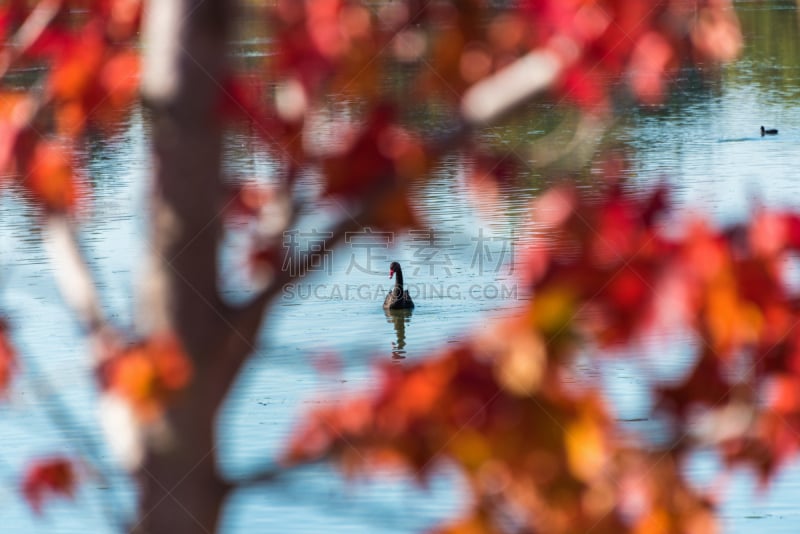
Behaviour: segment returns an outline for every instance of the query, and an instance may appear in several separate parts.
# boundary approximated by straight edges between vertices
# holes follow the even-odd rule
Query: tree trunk
[[[214,429],[217,409],[229,384],[220,384],[213,362],[226,358],[229,324],[217,288],[217,252],[220,233],[221,165],[221,125],[218,113],[225,73],[226,44],[232,9],[225,0],[151,0],[147,7],[144,45],[143,98],[152,111],[153,129],[154,182],[149,270],[143,285],[141,326],[148,332],[169,330],[178,336],[194,366],[193,384],[175,405],[170,405],[162,424],[144,428],[144,458],[135,475],[140,483],[140,506],[135,531],[153,533],[215,532],[227,490],[217,470]]]

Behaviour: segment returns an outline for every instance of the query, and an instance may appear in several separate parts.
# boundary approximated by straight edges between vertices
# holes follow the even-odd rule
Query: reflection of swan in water
[[[411,309],[383,309],[388,321],[386,322],[393,323],[396,335],[396,342],[392,341],[392,359],[404,359],[406,352],[404,348],[406,344],[405,339],[405,324],[409,322],[413,312]]]

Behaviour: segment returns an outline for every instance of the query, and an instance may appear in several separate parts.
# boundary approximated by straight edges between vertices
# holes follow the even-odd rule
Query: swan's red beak
[[[392,270],[390,270],[389,275],[390,280],[393,277],[394,271]]]

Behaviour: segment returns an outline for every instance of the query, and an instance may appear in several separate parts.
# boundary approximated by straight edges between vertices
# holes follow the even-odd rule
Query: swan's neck
[[[402,271],[398,269],[398,270],[395,271],[395,287],[400,289],[401,293],[402,292],[403,286],[403,276]]]

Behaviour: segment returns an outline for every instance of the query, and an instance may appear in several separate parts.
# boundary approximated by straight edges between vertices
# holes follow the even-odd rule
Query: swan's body
[[[775,129],[766,129],[762,124],[761,129],[761,136],[770,135],[777,135],[779,130]]]
[[[403,290],[403,276],[400,264],[396,262],[391,262],[389,278],[396,274],[395,282],[394,286],[387,295],[383,305],[383,309],[410,309],[415,306],[407,290]]]

